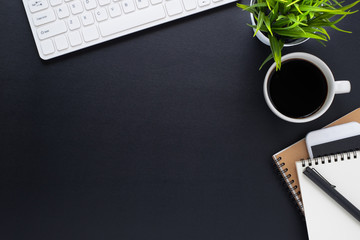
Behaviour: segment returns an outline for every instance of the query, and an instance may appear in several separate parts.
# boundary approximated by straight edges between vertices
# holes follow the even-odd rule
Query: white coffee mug
[[[327,96],[323,104],[317,111],[310,115],[303,118],[293,118],[285,115],[278,111],[273,104],[269,95],[269,87],[268,89],[269,79],[276,67],[276,63],[273,63],[267,72],[265,78],[263,87],[264,95],[267,104],[273,113],[282,119],[290,122],[297,123],[301,123],[308,122],[314,120],[318,118],[326,112],[330,106],[334,98],[335,94],[341,94],[350,92],[351,88],[350,82],[346,80],[339,81],[335,81],[332,73],[330,69],[322,60],[315,56],[307,53],[301,52],[296,52],[282,56],[281,61],[283,62],[294,59],[306,60],[314,65],[322,72],[325,77],[327,84]]]

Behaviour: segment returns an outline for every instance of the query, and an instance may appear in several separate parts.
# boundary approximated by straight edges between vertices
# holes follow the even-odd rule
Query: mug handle
[[[335,81],[334,88],[335,86],[335,94],[339,94],[348,93],[351,91],[351,85],[349,81],[345,80],[340,80],[342,81]]]

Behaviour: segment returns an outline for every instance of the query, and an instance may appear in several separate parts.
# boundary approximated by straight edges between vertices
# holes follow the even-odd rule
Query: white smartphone
[[[343,124],[314,131],[307,134],[306,138],[306,142],[308,153],[311,158],[332,154],[353,150],[360,148],[360,123],[356,122],[352,122]]]

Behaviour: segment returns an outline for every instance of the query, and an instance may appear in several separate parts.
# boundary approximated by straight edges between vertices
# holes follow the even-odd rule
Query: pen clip
[[[323,177],[315,168],[312,168],[313,171],[326,182],[333,188],[337,187],[336,186],[331,184],[328,180]]]

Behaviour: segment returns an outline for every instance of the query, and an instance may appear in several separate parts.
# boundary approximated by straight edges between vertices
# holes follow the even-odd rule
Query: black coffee
[[[270,77],[268,85],[268,90],[270,98],[273,104],[278,111],[287,116],[293,118],[304,118],[313,114],[319,110],[326,100],[328,88],[327,87],[327,82],[325,77],[318,67],[305,60],[297,59],[282,62],[281,70],[273,72]]]

